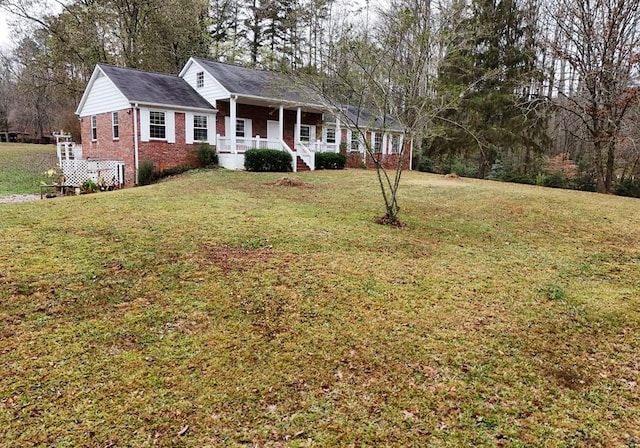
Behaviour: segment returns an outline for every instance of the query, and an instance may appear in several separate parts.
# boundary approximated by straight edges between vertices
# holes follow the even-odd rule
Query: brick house
[[[325,104],[314,98],[311,89],[300,88],[297,83],[283,75],[267,71],[250,69],[194,57],[189,60],[178,76],[146,72],[103,64],[96,66],[76,111],[81,122],[82,154],[88,159],[109,159],[124,162],[124,184],[129,185],[137,184],[137,172],[141,161],[152,161],[156,170],[196,164],[195,151],[200,142],[215,145],[220,165],[230,169],[244,169],[244,151],[251,148],[267,148],[290,152],[294,161],[293,170],[314,170],[315,152],[346,152],[350,168],[368,165],[363,139],[367,138],[382,160],[390,164],[397,160],[400,144],[406,147],[405,167],[410,169],[411,143],[403,141],[401,130],[347,105],[344,110],[345,116],[368,128],[364,136],[340,122]]]

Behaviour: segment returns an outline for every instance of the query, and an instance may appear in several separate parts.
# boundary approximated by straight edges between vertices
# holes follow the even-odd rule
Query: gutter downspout
[[[136,102],[133,106],[134,133],[134,156],[135,178],[135,185],[138,185],[139,157],[139,153],[138,132],[138,116],[137,112],[138,108],[138,104]]]

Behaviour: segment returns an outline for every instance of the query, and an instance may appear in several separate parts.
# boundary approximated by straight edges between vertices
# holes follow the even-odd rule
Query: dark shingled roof
[[[101,69],[130,102],[136,102],[145,104],[158,104],[190,108],[214,109],[212,105],[197,93],[186,81],[179,77],[171,75],[145,72],[129,68],[125,68],[104,64],[98,64]]]
[[[342,109],[345,116],[348,118],[349,122],[372,129],[385,129],[399,131],[403,130],[401,126],[397,124],[391,116],[387,115],[383,117],[375,115],[368,110],[351,105],[345,105]]]
[[[292,78],[283,74],[261,70],[252,69],[194,57],[196,61],[227,89],[230,93],[234,94],[259,97],[269,99],[281,100],[289,102],[318,105],[322,104],[313,93],[312,89],[302,87]]]

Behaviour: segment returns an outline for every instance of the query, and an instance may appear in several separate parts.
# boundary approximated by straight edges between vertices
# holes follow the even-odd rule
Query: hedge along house
[[[244,169],[244,151],[253,148],[282,150],[292,154],[292,171],[315,169],[315,152],[350,152],[347,166],[358,167],[368,164],[363,146],[352,145],[358,133],[341,124],[340,120],[332,117],[329,108],[314,97],[312,89],[302,87],[294,80],[282,74],[240,67],[193,57],[185,65],[179,76],[164,75],[100,64],[95,69],[76,112],[81,120],[84,157],[121,160],[125,163],[126,183],[136,182],[139,163],[144,160],[152,161],[156,170],[185,165],[195,165],[195,149],[200,142],[215,144],[220,166],[230,169]],[[393,146],[392,127],[384,129],[370,129],[365,136],[385,151]],[[359,124],[376,125],[375,120],[364,121],[365,114],[361,114]]]
[[[76,112],[81,121],[82,153],[87,159],[104,160],[116,160],[124,162],[124,185],[137,184],[137,174],[141,161],[152,161],[156,170],[196,164],[195,148],[199,142],[215,144],[216,109],[202,97],[181,77],[98,64],[92,74]]]

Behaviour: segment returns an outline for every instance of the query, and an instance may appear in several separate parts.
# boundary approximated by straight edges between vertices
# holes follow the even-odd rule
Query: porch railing
[[[339,144],[335,143],[330,143],[322,141],[317,141],[315,142],[306,142],[302,143],[311,151],[315,153],[316,152],[330,152],[335,153],[339,152]]]
[[[217,138],[217,151],[223,153],[242,154],[249,149],[274,149],[284,151],[286,150],[284,142],[278,139],[266,139],[259,136],[248,138],[243,138],[237,137],[235,147],[233,146],[231,138],[218,135]]]

